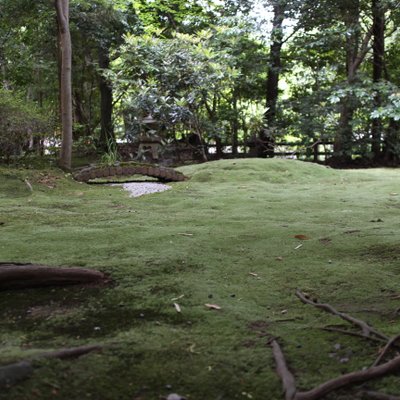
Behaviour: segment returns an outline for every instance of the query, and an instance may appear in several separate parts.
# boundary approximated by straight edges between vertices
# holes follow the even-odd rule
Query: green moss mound
[[[29,196],[31,192],[28,186],[21,177],[12,174],[8,175],[4,174],[0,174],[0,198],[11,197],[24,197]]]
[[[1,179],[3,188],[10,184],[9,194],[0,200],[0,260],[98,269],[111,275],[115,284],[105,288],[93,287],[0,292],[0,365],[58,348],[100,343],[105,346],[103,351],[71,361],[48,360],[40,365],[32,378],[0,393],[0,400],[31,400],[132,399],[155,400],[175,391],[191,400],[211,399],[232,400],[282,400],[282,390],[270,350],[266,344],[270,335],[279,338],[291,369],[295,373],[299,388],[308,389],[329,379],[371,364],[376,357],[378,346],[363,339],[319,329],[331,324],[346,328],[341,320],[300,303],[293,293],[299,288],[342,311],[364,320],[389,336],[400,332],[400,319],[394,313],[400,307],[399,250],[400,170],[390,169],[340,171],[296,161],[244,159],[213,162],[181,168],[192,179],[171,184],[173,190],[132,199],[119,187],[78,183],[70,176],[55,170],[23,170],[3,169],[1,174],[14,177],[11,183]],[[370,388],[399,395],[398,376],[371,381]],[[349,388],[328,398],[350,400],[356,398],[357,388]],[[25,177],[34,189],[29,196],[13,197],[15,186],[25,193]],[[218,304],[221,310],[209,310],[206,303]],[[174,303],[180,304],[181,313],[177,313]]]
[[[194,182],[234,182],[257,181],[273,183],[301,182],[319,179],[328,179],[337,177],[337,172],[327,167],[295,160],[273,159],[240,159],[238,160],[221,160],[197,165],[187,166],[180,169],[183,173],[191,178]]]

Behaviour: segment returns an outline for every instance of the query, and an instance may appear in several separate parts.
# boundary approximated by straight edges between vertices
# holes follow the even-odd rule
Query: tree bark
[[[104,283],[108,281],[107,277],[101,272],[94,270],[79,268],[53,268],[41,265],[27,264],[0,263],[0,290],[4,290],[28,288],[54,286],[62,286],[79,284],[98,283]]]
[[[258,156],[265,157],[274,157],[274,133],[276,122],[277,103],[279,94],[279,82],[282,65],[281,58],[281,52],[283,44],[283,22],[285,17],[286,1],[276,0],[273,5],[273,25],[271,34],[270,59],[267,76],[266,93],[266,107],[267,109],[264,115],[265,127],[260,134],[260,139],[261,145],[258,150]]]
[[[238,111],[237,102],[238,104],[238,99],[236,91],[235,90],[233,97],[232,105],[234,114],[233,116],[232,127],[232,154],[233,156],[237,156],[238,152],[238,138],[239,126]]]
[[[384,71],[385,38],[384,36],[385,32],[385,15],[383,6],[381,0],[372,0],[373,24],[373,82],[378,83],[382,80]],[[381,118],[373,118],[371,129],[372,145],[371,150],[375,161],[379,161],[381,157],[381,148],[382,130],[383,128]],[[374,98],[374,108],[377,109],[382,105],[382,99],[379,90]]]
[[[65,170],[71,170],[72,142],[72,86],[71,82],[72,68],[72,47],[69,26],[69,0],[55,0],[55,5],[57,17],[60,41],[61,57],[60,97],[61,105],[62,140],[60,158],[59,163],[61,168]]]
[[[366,54],[364,46],[359,49],[360,41],[360,0],[355,0],[348,3],[346,1],[342,9],[343,17],[346,28],[346,43],[345,47],[346,57],[346,65],[347,85],[352,86],[356,79],[356,74],[358,69]],[[340,106],[340,116],[338,130],[334,140],[334,158],[337,163],[345,163],[351,160],[353,132],[352,122],[355,109],[354,103],[354,99],[349,95],[342,99]],[[368,46],[370,36],[369,32],[363,42]]]
[[[384,151],[383,149],[384,154],[385,162],[390,165],[397,165],[400,159],[400,156],[398,148],[398,144],[400,141],[400,121],[396,121],[393,119],[391,119],[388,126],[384,143]]]
[[[110,145],[110,141],[114,142],[115,138],[113,124],[112,120],[113,102],[113,93],[112,88],[110,84],[104,76],[100,73],[99,80],[99,85],[101,100],[100,108],[101,120],[101,129],[99,143],[100,147],[104,150],[107,151]],[[100,46],[98,51],[99,53],[99,67],[102,69],[108,69],[110,65],[110,58],[108,48],[106,49]]]

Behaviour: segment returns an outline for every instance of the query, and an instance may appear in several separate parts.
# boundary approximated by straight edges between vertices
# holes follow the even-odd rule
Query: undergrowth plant
[[[120,161],[120,156],[118,152],[117,144],[115,140],[111,138],[109,138],[107,142],[107,152],[102,155],[101,158],[101,163],[109,166],[114,165]]]

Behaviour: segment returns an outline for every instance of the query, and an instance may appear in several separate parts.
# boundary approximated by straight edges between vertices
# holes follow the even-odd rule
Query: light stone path
[[[116,184],[112,186],[122,186],[126,190],[130,192],[130,197],[139,197],[143,195],[162,192],[171,189],[171,187],[167,185],[158,183],[144,182],[130,182],[132,183]]]

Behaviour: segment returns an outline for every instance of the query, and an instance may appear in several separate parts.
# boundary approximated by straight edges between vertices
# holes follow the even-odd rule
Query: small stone
[[[186,400],[186,398],[178,394],[174,393],[172,393],[167,396],[166,400]]]
[[[334,345],[334,349],[336,350],[340,350],[341,349],[341,345],[338,343]]]

